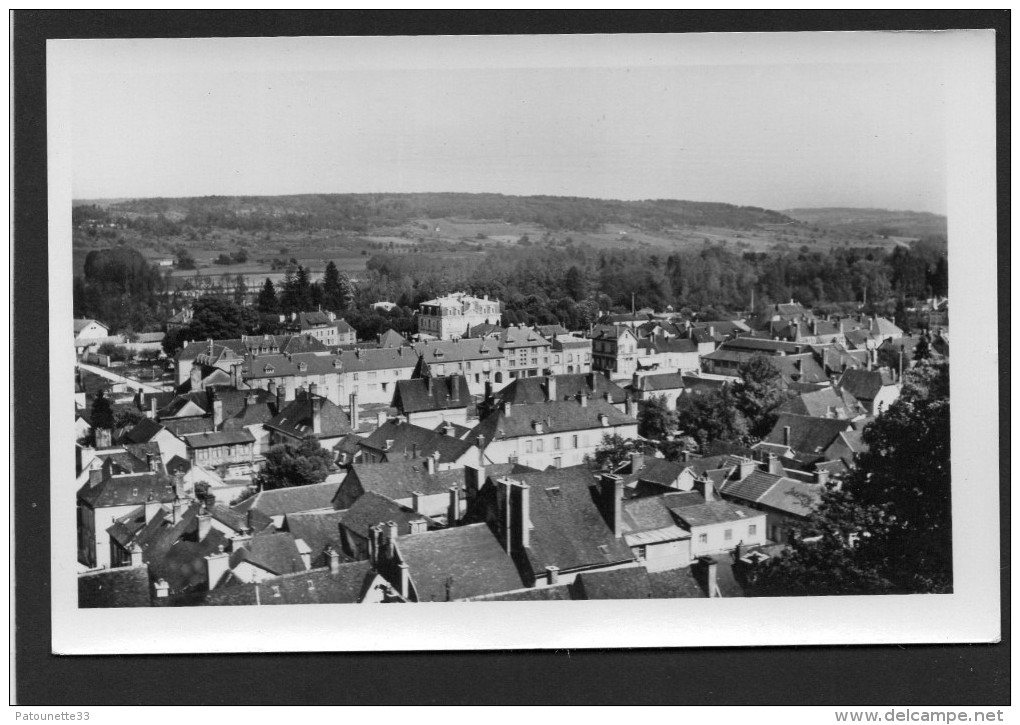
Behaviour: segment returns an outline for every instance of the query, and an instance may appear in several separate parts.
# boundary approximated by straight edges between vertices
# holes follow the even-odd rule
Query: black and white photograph
[[[991,642],[999,637],[997,358],[994,32],[765,33],[50,40],[47,47],[53,652],[60,654]]]

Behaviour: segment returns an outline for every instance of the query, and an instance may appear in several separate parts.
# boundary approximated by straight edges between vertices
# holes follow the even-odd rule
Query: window
[[[540,439],[536,441],[536,452],[543,452],[544,450],[544,440]]]
[[[726,529],[724,532],[724,540],[728,541],[732,540],[732,529]]]
[[[640,545],[635,548],[636,557],[640,561],[645,561],[647,554],[647,545]]]
[[[358,381],[359,377],[359,375],[358,373],[354,373],[353,376],[354,381]]]
[[[575,449],[579,447],[579,436],[577,435],[573,435],[572,439],[573,447]]]
[[[752,537],[756,535],[757,531],[756,532],[757,529],[756,525],[751,524],[748,528],[748,533],[750,537]]]
[[[555,457],[554,460],[554,467],[558,469],[562,467],[562,458],[560,457]]]
[[[528,453],[532,453],[533,451],[533,442],[529,440],[525,444],[525,452]]]
[[[708,533],[703,533],[699,534],[698,540],[700,544],[706,544],[708,539],[707,534]]]
[[[561,448],[561,440],[558,436],[553,439],[553,446],[554,450],[560,450]]]

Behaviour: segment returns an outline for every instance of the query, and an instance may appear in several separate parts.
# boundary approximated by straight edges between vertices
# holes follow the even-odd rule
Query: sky
[[[675,198],[774,208],[845,206],[946,212],[946,160],[944,70],[932,33],[803,33],[628,36],[555,36],[64,41],[51,61],[62,65],[72,159],[72,195],[78,199],[167,196],[444,191],[558,195],[624,199]]]

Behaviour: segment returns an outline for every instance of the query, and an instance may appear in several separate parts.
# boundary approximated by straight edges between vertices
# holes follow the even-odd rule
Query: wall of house
[[[493,441],[488,444],[485,450],[487,457],[494,463],[504,463],[509,461],[512,455],[516,455],[519,463],[543,470],[549,466],[567,467],[585,463],[585,456],[593,456],[602,442],[603,436],[617,434],[626,439],[637,437],[637,423],[557,433],[548,433]]]
[[[463,426],[467,426],[467,408],[462,408],[427,411],[423,411],[407,414],[407,419],[409,423],[422,427],[433,429],[445,422],[450,422]]]
[[[80,533],[80,541],[84,537],[84,543],[88,546],[92,546],[93,566],[110,568],[111,564],[111,552],[110,539],[107,529],[113,524],[115,520],[130,513],[138,508],[138,504],[132,505],[101,508],[94,510],[86,506],[80,506],[79,524],[84,529]]]
[[[550,355],[550,362],[548,366],[552,375],[592,372],[592,358],[591,347],[587,349],[580,348],[561,351],[553,351]]]
[[[766,517],[763,513],[746,519],[694,527],[691,531],[691,555],[692,559],[700,556],[719,553],[731,550],[739,544],[746,546],[764,544],[766,540]]]
[[[649,572],[664,571],[688,566],[692,560],[691,553],[690,539],[675,540],[631,547],[633,553]]]
[[[900,394],[900,385],[883,385],[880,389],[873,402],[871,411],[874,415],[878,415],[888,409],[891,404],[897,400]]]
[[[484,394],[486,382],[492,382],[494,391],[502,390],[511,380],[506,360],[502,358],[490,358],[463,361],[433,362],[428,365],[428,374],[434,377],[441,377],[456,373],[464,376],[471,394],[476,396]]]
[[[250,462],[253,458],[253,443],[193,449],[191,459],[194,464],[207,467],[240,462]]]
[[[168,430],[162,429],[151,439],[158,444],[162,461],[166,465],[174,456],[178,456],[183,459],[188,460],[188,451],[186,443]]]

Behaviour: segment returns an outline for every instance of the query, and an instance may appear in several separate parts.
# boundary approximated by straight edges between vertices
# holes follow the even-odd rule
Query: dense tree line
[[[101,321],[117,332],[154,329],[162,325],[161,304],[167,288],[166,281],[157,268],[149,264],[139,252],[123,245],[114,248],[90,251],[86,257],[82,276],[76,276],[73,281],[73,309],[75,318],[93,318]]]

